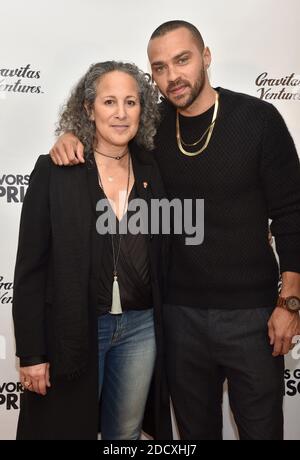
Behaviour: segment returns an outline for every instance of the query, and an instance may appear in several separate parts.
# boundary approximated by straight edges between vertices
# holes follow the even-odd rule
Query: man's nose
[[[168,73],[168,79],[169,83],[171,82],[175,82],[178,78],[179,74],[178,76],[178,71],[176,70],[174,66],[169,66]]]

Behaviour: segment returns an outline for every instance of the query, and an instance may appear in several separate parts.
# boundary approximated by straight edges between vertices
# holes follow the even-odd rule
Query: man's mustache
[[[190,83],[187,81],[181,80],[182,79],[178,80],[174,81],[176,82],[172,82],[168,85],[167,89],[167,93],[168,93],[178,88],[178,87],[185,86],[189,86],[190,88]]]

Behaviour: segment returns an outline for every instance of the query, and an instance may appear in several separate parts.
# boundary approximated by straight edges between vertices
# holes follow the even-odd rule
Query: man
[[[170,21],[159,26],[152,35],[147,49],[154,80],[165,100],[162,104],[162,119],[157,136],[155,155],[161,171],[169,199],[203,198],[205,202],[205,236],[202,245],[185,246],[185,235],[173,235],[172,240],[164,309],[164,320],[169,386],[180,434],[182,439],[220,439],[222,435],[222,404],[223,382],[227,377],[230,403],[241,439],[279,440],[283,438],[284,355],[292,348],[292,337],[300,332],[300,166],[294,144],[281,116],[272,105],[252,97],[219,88],[213,89],[209,82],[207,70],[211,62],[211,55],[199,32],[193,25],[183,21]],[[51,152],[52,160],[59,164],[76,164],[83,161],[82,145],[70,132],[57,141]],[[278,297],[278,266],[267,236],[269,218],[279,257],[282,287]]]

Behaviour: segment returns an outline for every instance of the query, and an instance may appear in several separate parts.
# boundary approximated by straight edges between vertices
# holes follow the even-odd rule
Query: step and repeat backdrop
[[[299,28],[300,6],[299,0],[213,0],[209,2],[200,0],[153,0],[149,2],[137,0],[116,0],[110,1],[88,0],[16,0],[12,2],[0,1],[0,229],[0,439],[14,439],[18,415],[21,386],[19,382],[11,313],[13,293],[13,276],[20,212],[30,173],[38,156],[49,151],[55,139],[54,132],[59,108],[68,95],[71,88],[92,63],[110,59],[133,61],[144,70],[149,71],[146,53],[147,42],[153,30],[162,22],[172,19],[184,19],[198,26],[211,50],[213,58],[210,75],[213,84],[249,94],[273,103],[283,115],[300,153],[300,51]],[[300,354],[297,349],[286,360],[285,439],[300,439]],[[226,388],[224,388],[224,439],[237,439],[236,428],[229,408]],[[174,438],[178,437],[174,422]]]

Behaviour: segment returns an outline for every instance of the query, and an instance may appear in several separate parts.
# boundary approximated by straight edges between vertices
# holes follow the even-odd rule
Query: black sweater
[[[155,156],[160,168],[169,199],[201,198],[205,200],[205,231],[203,244],[196,246],[185,246],[185,235],[174,235],[171,239],[170,263],[165,301],[172,304],[192,306],[202,308],[254,308],[274,305],[277,299],[279,271],[275,256],[268,240],[268,219],[272,219],[271,230],[275,240],[280,263],[280,271],[300,272],[300,170],[299,161],[293,141],[279,112],[270,104],[253,97],[219,88],[220,100],[219,113],[210,143],[204,152],[193,158],[182,155],[177,146],[175,124],[176,110],[167,103],[162,102],[162,121],[157,135]],[[206,129],[212,118],[213,108],[198,117],[180,117],[181,134],[185,142],[191,143],[196,141]]]

